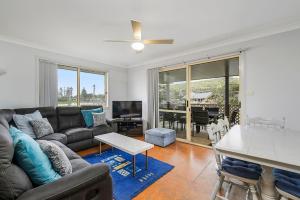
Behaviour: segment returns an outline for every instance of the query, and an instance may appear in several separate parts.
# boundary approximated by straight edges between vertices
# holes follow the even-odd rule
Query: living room
[[[300,164],[298,160],[300,129],[298,122],[300,96],[296,89],[299,84],[300,46],[300,2],[295,0],[281,1],[242,1],[232,0],[224,2],[214,1],[122,1],[31,1],[0,0],[0,199],[107,199],[124,200],[180,199],[185,200],[204,199],[282,199],[300,199]]]

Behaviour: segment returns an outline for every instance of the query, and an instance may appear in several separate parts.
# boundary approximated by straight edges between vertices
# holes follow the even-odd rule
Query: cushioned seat
[[[81,157],[69,148],[64,145],[61,143],[57,141],[53,140],[50,141],[52,142],[59,146],[64,152],[68,158],[70,160],[77,159],[81,158]]]
[[[157,145],[163,147],[165,147],[174,142],[175,142],[176,138],[176,133],[175,131],[171,129],[161,128],[152,128],[154,129],[147,130],[145,133],[145,141],[149,143]]]
[[[260,166],[260,165],[244,161],[227,157],[222,162],[222,169],[226,172],[230,173],[230,174],[245,178],[250,179],[258,180],[261,174],[262,170]]]
[[[275,184],[279,189],[288,193],[299,198],[300,198],[300,174],[295,173],[278,169],[274,169],[273,172],[273,174],[275,178]]]
[[[106,125],[99,125],[101,126],[94,127],[92,128],[93,134],[93,136],[95,136],[108,133],[113,132],[113,130],[110,126]]]
[[[77,141],[82,141],[88,139],[92,139],[93,135],[92,137],[92,130],[87,128],[74,128],[66,130],[64,134],[67,135],[67,140],[69,144],[72,143],[79,142]]]
[[[81,158],[77,159],[70,160],[70,162],[72,166],[72,172],[76,172],[76,171],[84,168],[90,166],[90,164],[86,162],[86,161]]]
[[[38,139],[41,140],[55,140],[61,142],[63,144],[67,144],[67,136],[65,134],[59,133],[55,133],[47,135]]]

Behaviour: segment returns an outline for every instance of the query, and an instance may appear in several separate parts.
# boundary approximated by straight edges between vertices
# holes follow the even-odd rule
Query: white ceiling
[[[219,41],[223,39],[231,39],[240,35],[251,34],[256,31],[282,25],[300,20],[300,0],[147,0],[27,0],[0,0],[0,38],[25,44],[31,46],[54,51],[65,54],[119,66],[128,67],[144,63],[153,59],[168,56],[212,42]],[[148,39],[172,38],[176,40],[174,45],[148,45],[142,53],[137,54],[131,49],[130,44],[104,43],[104,39],[132,39],[130,19],[142,21],[142,37]]]

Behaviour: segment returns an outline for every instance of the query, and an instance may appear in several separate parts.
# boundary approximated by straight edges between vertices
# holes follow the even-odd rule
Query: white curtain
[[[159,68],[152,68],[154,69],[149,69],[147,72],[147,80],[148,88],[147,86],[148,92],[148,129],[154,128],[158,127],[159,111]]]
[[[239,69],[240,83],[239,100],[241,103],[240,124],[243,125],[244,125],[246,121],[247,111],[246,106],[247,104],[246,99],[247,101],[246,94],[247,88],[246,71],[246,53],[244,50],[242,53],[241,51],[239,62]]]
[[[42,106],[57,106],[57,96],[58,98],[57,91],[57,64],[42,60],[40,60],[39,63],[39,105]]]

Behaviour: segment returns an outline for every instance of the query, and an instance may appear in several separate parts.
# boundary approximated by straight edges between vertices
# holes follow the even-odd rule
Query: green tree
[[[86,98],[88,95],[86,90],[83,86],[83,88],[81,92],[81,96],[82,98]]]

